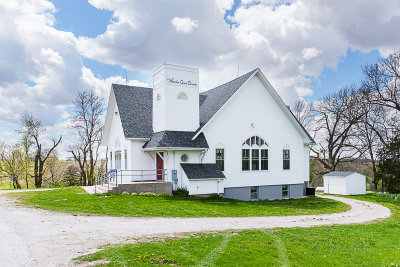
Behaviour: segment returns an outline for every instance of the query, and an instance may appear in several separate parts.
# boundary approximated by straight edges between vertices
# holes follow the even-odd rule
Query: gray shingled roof
[[[204,92],[200,94],[200,128],[206,124],[213,116],[227,101],[243,84],[254,72],[259,69],[255,69],[229,82],[219,86],[215,88]]]
[[[157,136],[153,136],[152,123],[152,113],[153,99],[152,88],[148,88],[113,84],[112,86],[120,113],[120,116],[124,132],[126,138],[158,138]],[[203,92],[199,95],[200,126],[195,133],[201,129],[228,100],[243,84],[251,76],[259,69],[255,69],[229,82],[207,91]],[[298,122],[311,140],[313,141],[312,137],[308,133],[299,122]],[[295,117],[292,112],[293,117]]]
[[[356,172],[347,172],[333,171],[335,172],[331,172],[323,175],[326,176],[341,176],[343,177],[348,176],[355,173]]]
[[[152,123],[152,109],[153,101],[152,88],[147,88],[141,87],[112,84],[112,89],[115,95],[120,114],[121,122],[124,130],[125,138],[150,138],[153,136]],[[201,93],[199,97],[200,115],[200,129],[225,103],[242,85],[257,69],[254,70],[231,81],[208,91]]]
[[[215,163],[200,164],[186,163],[181,163],[181,165],[188,179],[203,179],[218,178],[222,178],[222,179],[226,178],[222,171],[219,168]]]
[[[194,132],[174,131],[161,131],[163,132],[154,133],[150,141],[144,144],[143,148],[147,149],[150,148],[159,148],[159,147],[163,148],[167,147],[180,148],[209,148],[208,144],[205,137],[203,133],[199,134],[195,140],[191,140],[195,134]]]
[[[124,130],[125,138],[149,138],[153,135],[152,122],[152,112],[153,100],[152,102],[153,93],[151,88],[149,88],[112,84],[112,90],[114,91],[123,129]]]

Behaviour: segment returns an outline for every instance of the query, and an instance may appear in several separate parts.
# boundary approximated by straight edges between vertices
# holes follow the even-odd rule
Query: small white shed
[[[357,195],[366,194],[366,179],[365,175],[360,174],[356,172],[331,172],[323,175],[324,187],[324,193],[330,194],[349,195]]]

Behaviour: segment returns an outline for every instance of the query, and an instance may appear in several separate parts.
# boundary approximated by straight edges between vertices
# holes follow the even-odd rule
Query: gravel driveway
[[[188,232],[211,231],[234,229],[249,229],[283,227],[306,227],[324,225],[362,223],[389,217],[391,213],[389,209],[380,205],[363,201],[345,198],[329,196],[324,197],[344,202],[352,207],[350,211],[335,214],[271,217],[211,218],[140,218],[93,216],[78,216],[18,206],[11,200],[1,195],[12,191],[0,191],[0,262],[0,266],[72,266],[72,258],[94,251],[101,245],[126,242],[130,239],[163,234],[176,234]]]

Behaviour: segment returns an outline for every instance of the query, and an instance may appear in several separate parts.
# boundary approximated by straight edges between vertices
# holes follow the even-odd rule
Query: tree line
[[[23,113],[19,124],[19,128],[16,133],[20,137],[18,142],[15,145],[0,143],[0,182],[5,183],[10,183],[12,187],[16,189],[23,188],[39,188],[43,186],[61,186],[84,185],[93,185],[96,175],[100,175],[104,173],[106,168],[106,162],[99,160],[100,150],[100,144],[103,126],[104,100],[96,95],[93,91],[83,91],[76,94],[73,101],[73,116],[71,120],[71,125],[74,135],[74,142],[67,147],[68,152],[72,155],[74,160],[70,162],[63,161],[59,159],[57,150],[62,142],[62,136],[53,137],[49,136],[46,128],[38,118],[27,112]]]
[[[313,103],[308,103],[303,100],[297,101],[293,108],[293,113],[299,121],[312,135],[317,144],[311,147],[311,171],[314,178],[314,185],[321,185],[321,179],[322,175],[333,171],[342,170],[349,166],[354,166],[358,164],[367,166],[370,170],[373,178],[372,182],[375,188],[394,193],[400,193],[400,53],[394,53],[385,58],[380,58],[376,63],[362,66],[363,78],[360,83],[347,86],[339,89],[335,92]]]

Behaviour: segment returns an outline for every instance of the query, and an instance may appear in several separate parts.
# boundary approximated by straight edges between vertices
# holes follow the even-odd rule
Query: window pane
[[[113,163],[112,152],[110,152],[110,169],[114,168],[113,167]]]
[[[257,149],[253,149],[252,152],[252,170],[259,170],[259,150]]]
[[[268,150],[266,149],[262,149],[261,152],[261,170],[268,170]]]
[[[216,149],[216,163],[218,167],[219,167],[221,171],[224,171],[224,149]]]
[[[251,200],[255,200],[258,199],[258,187],[251,187],[250,190],[251,195],[250,196]]]
[[[283,185],[282,188],[282,197],[286,197],[289,196],[289,189],[288,185]]]
[[[283,169],[285,170],[289,170],[290,168],[290,161],[288,160],[283,160]]]
[[[284,149],[283,152],[283,169],[285,170],[289,170],[290,168],[290,150]]]
[[[115,168],[117,169],[121,169],[121,151],[115,151]]]
[[[250,150],[248,149],[242,149],[242,170],[246,171],[250,170]]]
[[[124,150],[124,155],[125,169],[128,169],[128,166],[127,168],[128,164],[127,155],[127,150]]]
[[[286,159],[290,159],[290,151],[285,149],[283,151],[283,158]]]
[[[257,137],[257,145],[261,147],[264,143],[264,142],[261,138]]]

